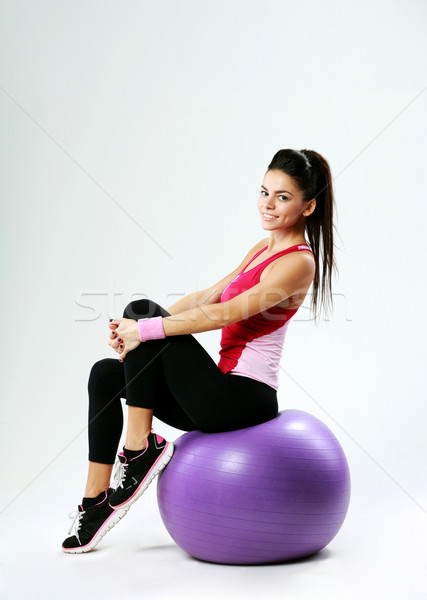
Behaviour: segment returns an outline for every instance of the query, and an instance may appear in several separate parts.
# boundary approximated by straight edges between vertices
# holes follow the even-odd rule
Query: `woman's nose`
[[[270,201],[264,202],[264,209],[267,210],[272,210],[270,209],[274,208],[274,202]]]

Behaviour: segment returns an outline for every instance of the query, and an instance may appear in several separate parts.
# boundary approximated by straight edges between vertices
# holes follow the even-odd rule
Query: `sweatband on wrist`
[[[139,337],[142,342],[152,339],[162,339],[166,337],[163,326],[162,322],[163,316],[156,316],[158,317],[144,318],[138,319]]]

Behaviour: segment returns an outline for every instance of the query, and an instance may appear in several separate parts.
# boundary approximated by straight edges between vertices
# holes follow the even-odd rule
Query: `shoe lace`
[[[126,478],[126,470],[129,465],[127,464],[123,464],[122,462],[118,461],[115,466],[115,470],[113,476],[115,489],[118,489],[118,487],[124,487],[124,482]]]
[[[73,532],[72,531],[74,527],[74,531],[73,535],[75,535],[80,543],[80,540],[78,532],[81,526],[81,520],[82,516],[85,514],[85,511],[81,511],[77,510],[70,513],[68,514],[69,518],[73,519],[73,521],[69,529],[68,533],[69,535]]]

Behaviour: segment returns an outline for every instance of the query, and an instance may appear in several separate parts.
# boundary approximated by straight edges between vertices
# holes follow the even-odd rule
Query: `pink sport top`
[[[262,312],[237,322],[222,329],[220,357],[218,366],[222,372],[246,376],[267,384],[277,390],[280,361],[285,337],[289,321],[299,308],[290,309],[274,306]],[[243,273],[247,266],[258,256],[268,248],[267,246],[255,254],[249,262],[229,285],[224,289],[219,302],[226,302],[259,283],[261,273],[268,264],[279,257],[292,252],[304,250],[312,251],[307,245],[299,244],[290,247],[273,255],[258,265]],[[273,314],[273,319],[267,316]]]

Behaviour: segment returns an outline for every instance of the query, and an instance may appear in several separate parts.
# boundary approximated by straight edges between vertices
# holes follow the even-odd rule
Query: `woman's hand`
[[[112,319],[109,324],[110,329],[112,329],[108,343],[115,351],[119,353],[119,359],[122,363],[127,353],[139,346],[141,342],[139,336],[139,330],[137,321],[125,318],[121,318],[119,319]]]

